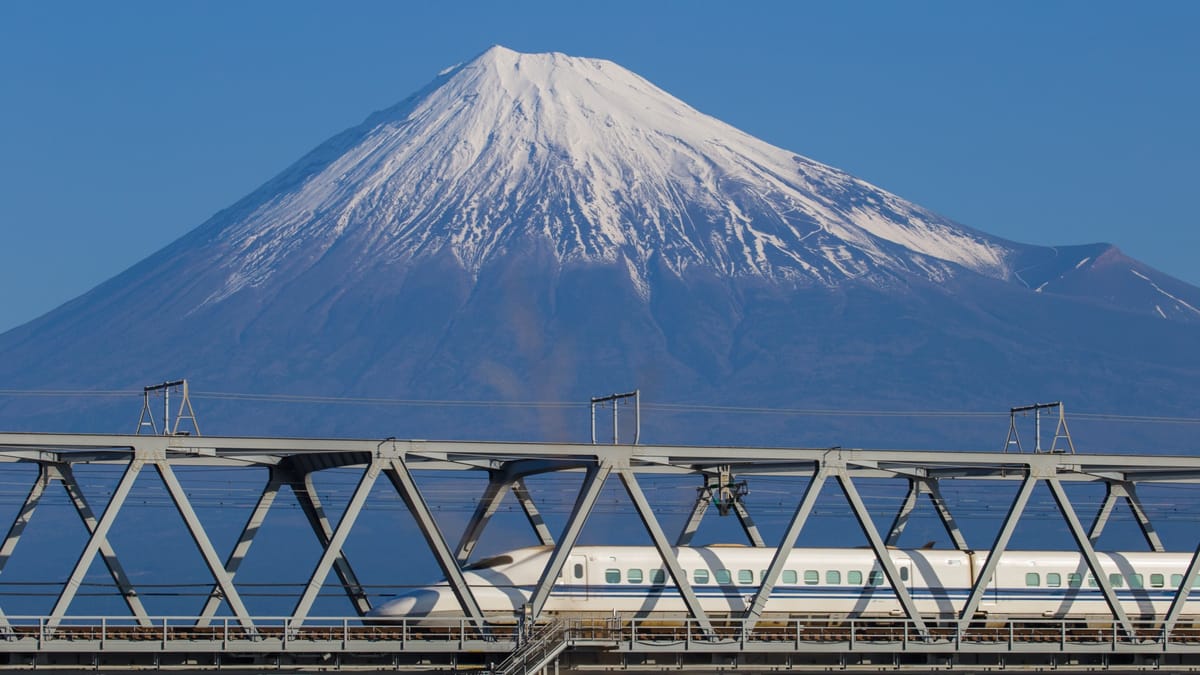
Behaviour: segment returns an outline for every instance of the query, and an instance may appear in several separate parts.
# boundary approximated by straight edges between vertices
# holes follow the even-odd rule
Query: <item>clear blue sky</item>
[[[1021,241],[1048,245],[1111,241],[1131,255],[1192,283],[1200,283],[1200,219],[1194,206],[1200,151],[1200,2],[1122,3],[1094,2],[445,2],[13,2],[0,4],[0,332],[33,318],[123,270],[233,203],[326,138],[412,93],[444,68],[498,43],[522,51],[556,51],[615,60],[702,110],[777,145],[843,169],[972,227]]]

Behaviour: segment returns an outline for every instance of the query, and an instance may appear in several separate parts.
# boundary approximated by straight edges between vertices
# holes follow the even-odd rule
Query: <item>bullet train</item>
[[[686,617],[686,608],[656,549],[648,546],[577,546],[571,553],[543,609],[559,614],[615,614],[624,617]],[[903,609],[870,548],[797,548],[792,551],[765,607],[764,617],[818,616],[832,619],[903,616]],[[1005,551],[977,610],[991,618],[1111,618],[1104,596],[1081,554],[1065,551]],[[705,612],[712,616],[734,616],[746,610],[776,550],[738,546],[676,547],[677,556]],[[955,617],[961,610],[988,555],[986,551],[892,549],[891,553],[901,579],[923,617]],[[1164,615],[1183,579],[1191,554],[1179,553],[1099,553],[1100,565],[1130,617]],[[553,549],[543,546],[518,549],[480,560],[463,571],[482,612],[494,618],[519,616],[534,590]],[[455,616],[464,613],[445,580],[398,595],[375,608],[369,616],[379,618]],[[1200,615],[1200,588],[1190,594],[1182,613]]]

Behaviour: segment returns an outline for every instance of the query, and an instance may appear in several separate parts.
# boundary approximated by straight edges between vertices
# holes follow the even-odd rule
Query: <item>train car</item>
[[[614,614],[626,617],[685,617],[688,612],[656,549],[648,546],[577,546],[571,553],[544,607],[545,612],[568,614]],[[904,616],[903,608],[870,548],[796,548],[791,553],[764,609],[764,617],[821,617],[833,619]],[[977,611],[990,617],[1109,619],[1111,614],[1102,592],[1080,554],[1063,551],[1005,551]],[[675,548],[678,559],[705,612],[712,616],[735,616],[747,610],[775,553],[775,549],[738,546],[708,546]],[[893,549],[891,553],[901,580],[924,618],[952,618],[958,616],[989,553],[926,549]],[[1098,553],[1101,566],[1129,616],[1161,615],[1167,611],[1190,560],[1190,553]],[[544,546],[518,549],[484,559],[465,568],[464,575],[484,613],[495,618],[518,616],[531,596],[553,549]],[[398,595],[371,611],[373,617],[429,617],[462,615],[462,610],[445,580]],[[1183,607],[1184,614],[1200,614],[1200,592]]]

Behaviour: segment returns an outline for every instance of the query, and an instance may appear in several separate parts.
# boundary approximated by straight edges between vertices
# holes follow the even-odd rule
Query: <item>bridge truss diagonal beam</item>
[[[486,622],[481,609],[471,589],[467,583],[461,567],[454,553],[442,534],[431,511],[419,490],[406,463],[401,456],[390,460],[384,469],[385,473],[414,517],[420,530],[465,614],[473,621],[482,633],[486,633]]]
[[[320,545],[324,549],[330,545],[333,531],[315,485],[314,474],[309,471],[298,477],[292,472],[288,472],[285,479]],[[333,569],[350,601],[359,616],[364,616],[371,608],[369,600],[344,550],[338,547],[333,563]]]
[[[149,626],[151,621],[142,603],[110,542],[105,538],[99,544],[99,554],[115,583],[125,603],[140,625]],[[89,533],[94,532],[97,526],[97,520],[70,466],[66,464],[55,464],[46,466],[50,478],[57,478],[62,484],[83,524]]]
[[[554,545],[554,539],[539,511],[523,479],[507,477],[504,472],[490,471],[487,485],[455,550],[455,557],[460,565],[466,564],[488,524],[499,508],[509,490],[513,493],[526,518],[538,539],[540,545],[550,546]]]
[[[964,536],[943,497],[937,479],[915,477],[910,479],[907,493],[889,528],[885,542],[886,546],[896,546],[913,512],[918,504],[920,495],[924,494],[928,496],[942,525],[955,549],[961,551],[969,550]]]
[[[706,490],[700,490],[689,517],[685,522],[676,540],[676,546],[689,546],[712,500]]]
[[[1101,506],[1087,534],[1089,539],[1093,545],[1097,542],[1105,527],[1117,502],[1121,499],[1125,499],[1150,549],[1156,552],[1164,552],[1165,548],[1144,508],[1133,483],[1124,481],[1106,481],[1106,494]]]
[[[294,626],[302,624],[316,599],[324,582],[333,566],[336,558],[341,555],[341,550],[369,495],[382,469],[382,460],[374,459],[365,468],[340,520],[322,554],[305,588],[292,613],[291,621]]]
[[[760,619],[769,598],[781,574],[798,536],[810,515],[826,479],[828,474],[824,464],[820,464],[815,470],[778,545],[758,590],[755,594],[744,616],[743,632],[750,632]]]
[[[967,600],[960,612],[958,623],[958,629],[960,633],[969,626],[988,586],[995,574],[999,561],[1005,550],[1019,520],[1038,481],[1031,468],[1024,478],[995,538],[984,565],[975,581]]]
[[[922,636],[928,636],[928,630],[890,554],[853,482],[844,469],[837,469],[835,476],[851,507],[853,513],[885,573],[896,596],[908,617]]]
[[[735,513],[752,547],[765,548],[765,543],[757,526],[743,503],[740,499],[734,502],[733,507]]]
[[[132,487],[146,462],[135,454],[130,460],[94,529],[91,533],[56,601],[47,622],[48,627],[55,627],[61,622],[80,587],[81,583],[100,548],[107,543],[106,538]]]
[[[1164,618],[1163,627],[1164,639],[1169,636],[1178,620],[1187,601],[1197,575],[1200,570],[1200,545],[1198,545],[1193,554],[1174,597]]]
[[[685,522],[676,540],[676,546],[688,546],[693,539],[712,501],[712,494],[707,489],[700,489],[689,518]],[[746,537],[751,546],[761,548],[766,547],[760,532],[749,511],[738,498],[732,503],[733,510]]]
[[[1093,546],[1075,512],[1060,481],[1056,478],[1049,477],[1046,482],[1059,509],[1064,518],[1080,552],[1084,557],[1101,590],[1114,617],[1130,637],[1135,637],[1136,634],[1118,598],[1103,569]]]
[[[911,516],[917,505],[918,499],[922,491],[920,479],[910,478],[905,496],[889,528],[885,543],[889,546],[896,546]]]
[[[234,547],[225,561],[224,568],[231,582],[239,569],[262,525],[268,512],[272,506],[282,484],[282,479],[278,471],[271,468],[267,482],[259,496],[244,526]],[[219,608],[224,595],[219,584],[213,586],[202,610],[197,625],[206,627]]]
[[[613,468],[609,461],[599,461],[594,465],[589,467],[571,513],[546,566],[529,601],[529,614],[531,619],[535,620],[539,617],[552,588],[576,543],[584,525],[594,508],[605,482]]]
[[[489,473],[488,483],[463,533],[455,552],[456,561],[461,565],[466,564],[488,523],[501,504],[510,484],[502,478],[500,472],[493,471]]]
[[[623,468],[618,471],[618,475],[624,485],[645,528],[650,535],[663,562],[667,567],[690,614],[707,634],[713,634],[713,627],[707,615],[687,578],[687,574],[680,563],[676,552],[672,547],[643,492],[633,472],[627,468]]]
[[[169,463],[165,461],[157,461],[154,466],[178,511],[183,517],[188,530],[229,606],[243,627],[253,628],[253,622],[232,581],[232,576],[227,572],[182,487]]]
[[[39,462],[37,474],[26,497],[16,515],[0,546],[0,574],[10,560],[21,537],[28,525],[50,480],[49,472],[45,464]],[[0,627],[7,628],[9,624],[2,611],[0,611]]]
[[[969,550],[968,545],[941,492],[939,482],[934,479],[927,479],[923,481],[927,493],[941,522],[956,550],[963,551]]]
[[[512,490],[527,519],[534,531],[541,545],[548,546],[553,546],[555,542],[554,538],[538,509],[526,484],[524,479],[517,479],[512,486]]]

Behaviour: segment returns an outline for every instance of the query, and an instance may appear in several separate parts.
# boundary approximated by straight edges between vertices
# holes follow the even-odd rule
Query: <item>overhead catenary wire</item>
[[[454,399],[419,399],[411,398],[210,391],[193,391],[191,396],[200,400],[256,401],[268,403],[356,405],[410,407],[477,408],[526,408],[581,409],[589,407],[589,402],[544,400]],[[672,414],[714,414],[843,417],[967,418],[1003,418],[1010,414],[1006,411],[895,409],[807,408],[720,405],[683,402],[646,402],[641,405],[644,410]],[[0,389],[0,397],[139,397],[144,393],[138,390],[42,389]],[[1200,417],[1149,415],[1133,415],[1099,412],[1074,411],[1068,414],[1068,418],[1102,421],[1173,424],[1200,424]]]

